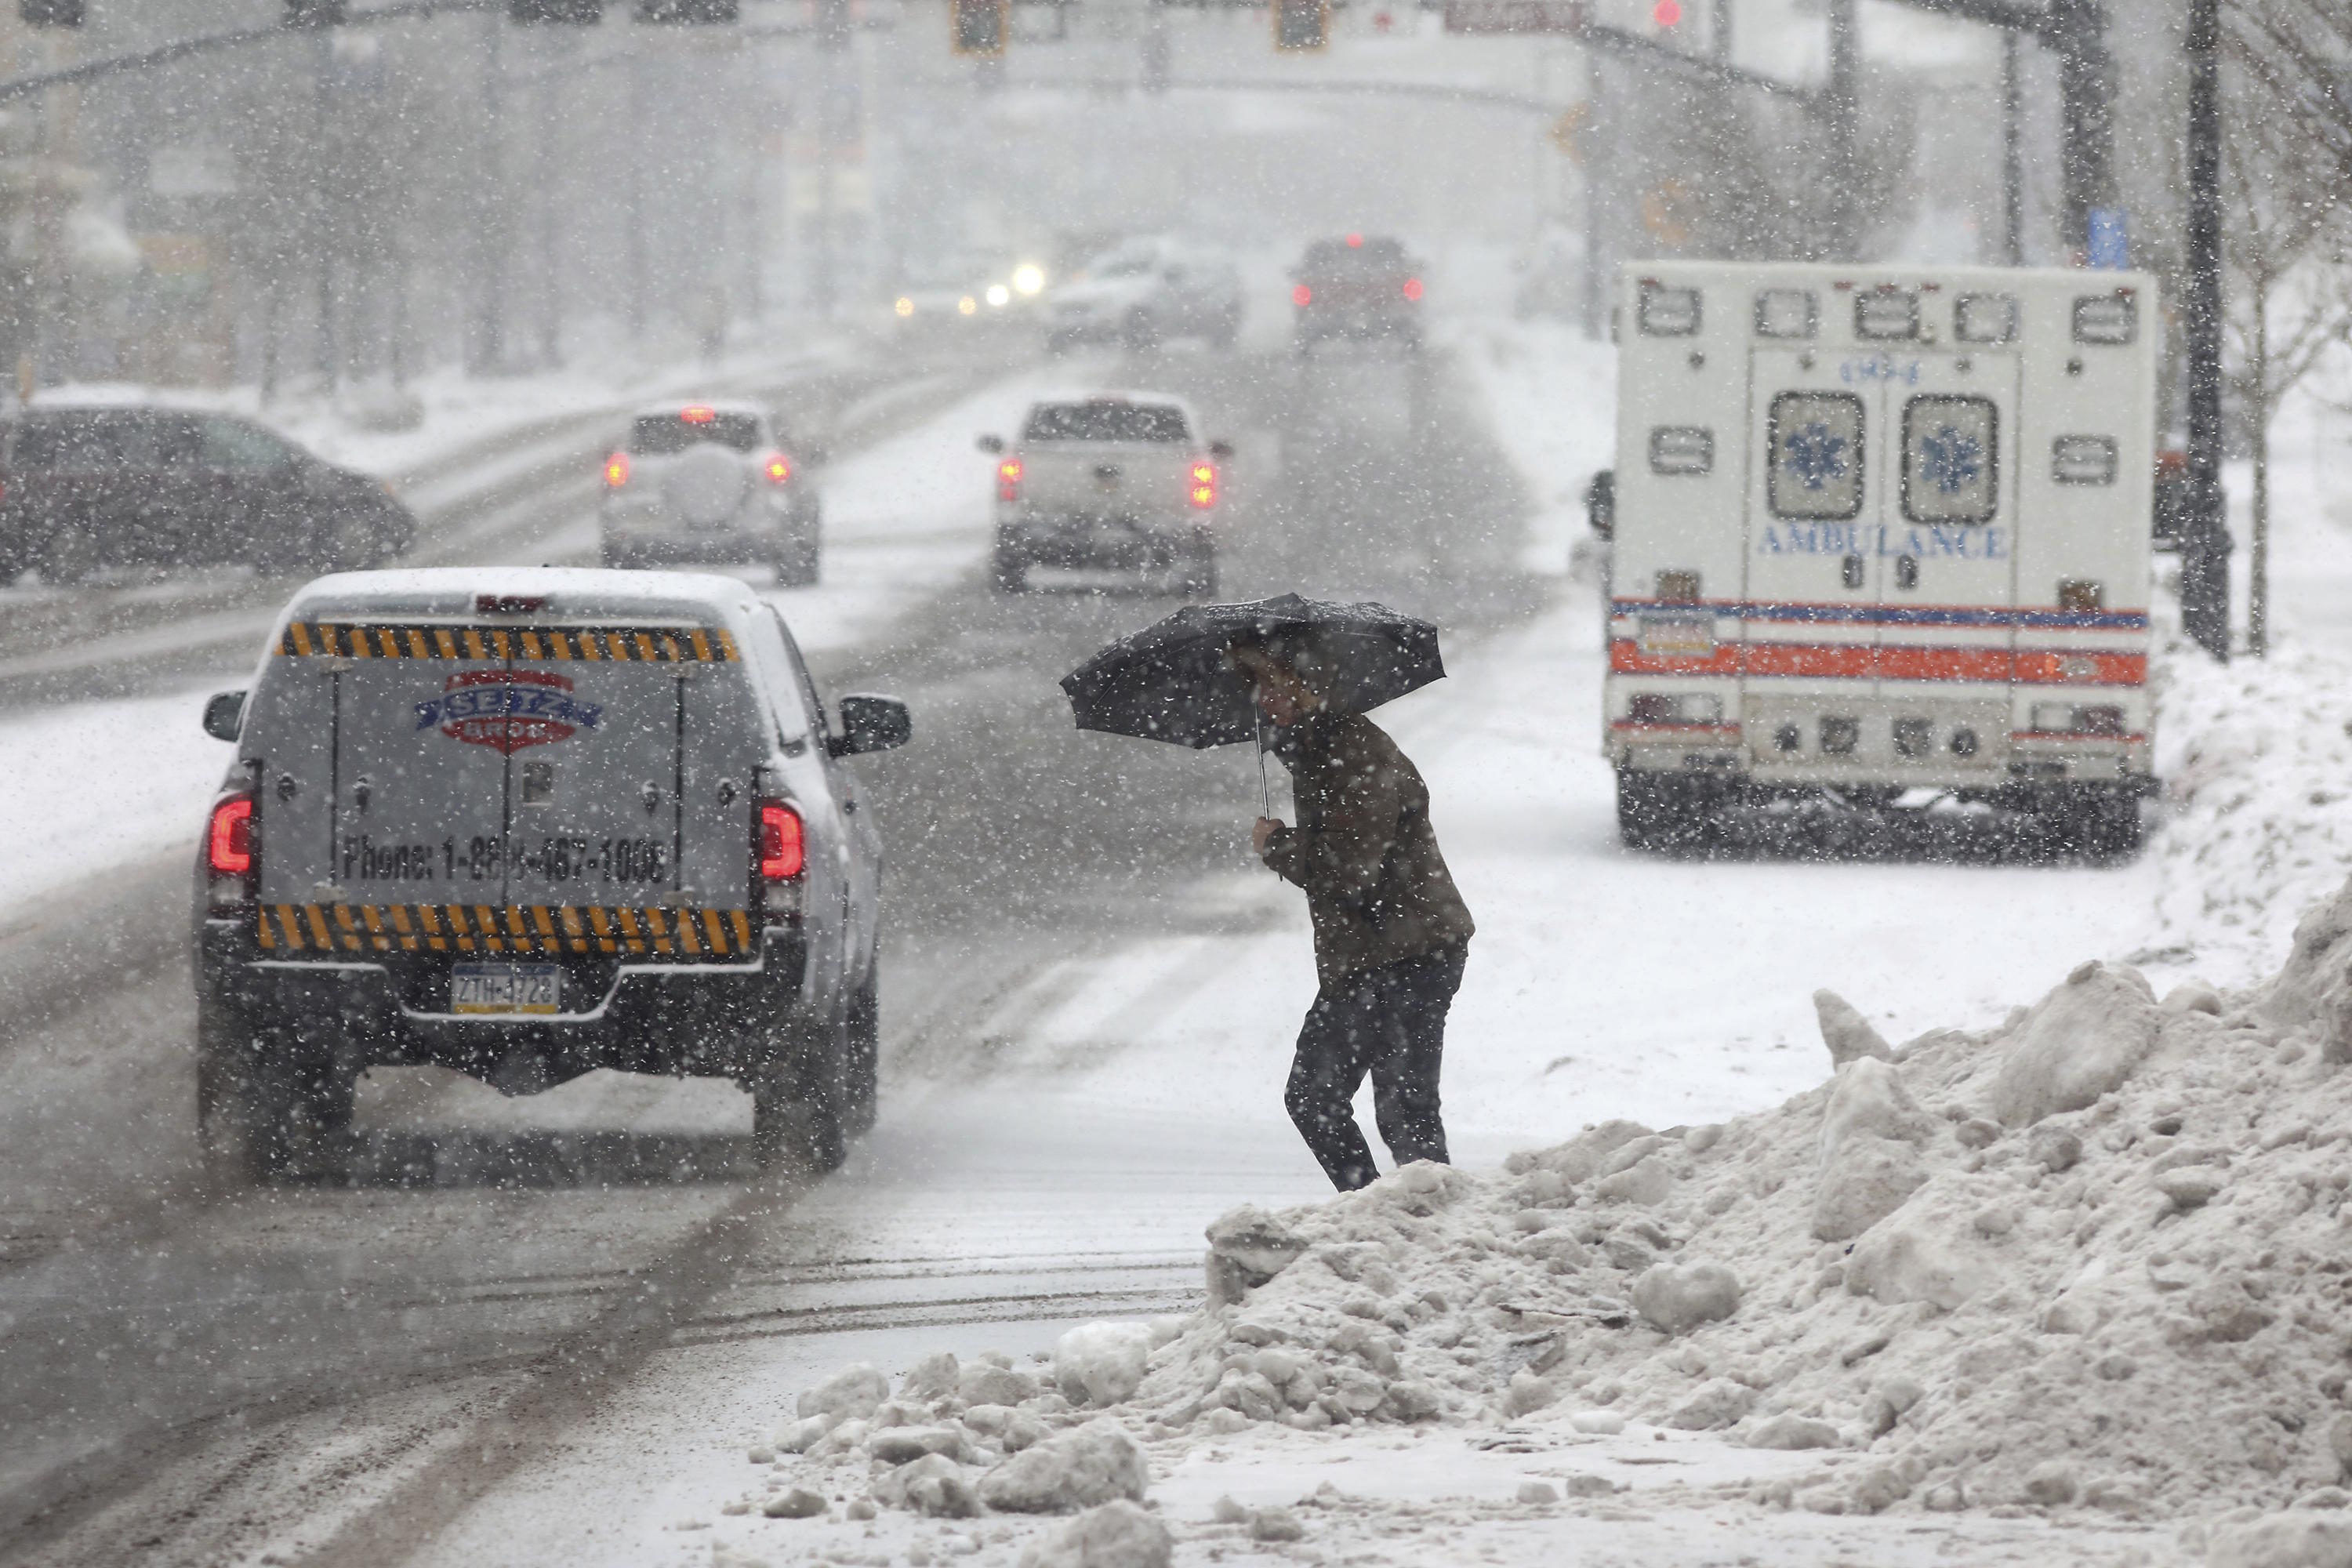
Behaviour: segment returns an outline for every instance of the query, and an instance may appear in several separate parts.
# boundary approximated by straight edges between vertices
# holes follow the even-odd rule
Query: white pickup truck
[[[1173,576],[1178,592],[1206,598],[1217,593],[1217,522],[1223,489],[1221,464],[1233,455],[1227,443],[1201,441],[1193,411],[1179,398],[1135,391],[1051,399],[1032,405],[1014,446],[992,434],[979,437],[980,449],[995,456],[998,510],[992,575],[1001,592],[1024,591],[1033,567],[1129,569],[1151,577]]]

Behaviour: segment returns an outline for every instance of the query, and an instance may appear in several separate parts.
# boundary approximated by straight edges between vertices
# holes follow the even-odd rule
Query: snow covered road
[[[715,1539],[790,1546],[774,1521],[713,1519],[741,1487],[741,1447],[771,1429],[814,1373],[861,1356],[898,1368],[918,1350],[1040,1350],[1071,1321],[1168,1311],[1197,1296],[1202,1223],[1236,1202],[1306,1202],[1323,1184],[1278,1107],[1290,1037],[1312,991],[1303,912],[1244,853],[1258,782],[1246,760],[1074,733],[1053,679],[1102,641],[1163,611],[1151,596],[1045,593],[1006,601],[982,583],[987,468],[970,445],[1027,385],[1007,381],[838,467],[827,489],[836,562],[825,589],[782,594],[828,689],[896,689],[915,708],[917,746],[858,766],[889,845],[884,1122],[841,1173],[808,1193],[745,1179],[745,1103],[727,1087],[593,1077],[525,1101],[426,1072],[375,1074],[363,1092],[355,1185],[203,1201],[193,1190],[185,1098],[186,981],[174,946],[68,987],[68,1006],[9,1026],[0,1048],[0,1140],[17,1250],[0,1274],[0,1342],[74,1350],[0,1357],[0,1404],[21,1413],[0,1443],[0,1557],[25,1562],[249,1560],[264,1552],[375,1563],[396,1541],[425,1563],[704,1563]],[[1771,1104],[1823,1076],[1809,994],[1824,984],[1849,995],[1890,1035],[1995,1019],[2089,953],[2128,953],[2158,931],[2155,868],[1882,856],[1853,865],[1777,852],[1717,862],[1629,856],[1614,843],[1608,770],[1593,756],[1600,649],[1591,587],[1562,576],[1576,469],[1609,416],[1601,360],[1522,333],[1514,355],[1470,338],[1427,373],[1338,355],[1298,372],[1272,355],[1170,353],[1116,373],[1175,384],[1238,441],[1228,591],[1372,595],[1441,620],[1455,678],[1383,715],[1431,777],[1439,832],[1482,926],[1448,1052],[1448,1117],[1460,1157],[1475,1163],[1616,1115],[1668,1126]],[[129,946],[177,938],[177,868],[165,910],[126,916]],[[132,1399],[89,1346],[156,1366]]]

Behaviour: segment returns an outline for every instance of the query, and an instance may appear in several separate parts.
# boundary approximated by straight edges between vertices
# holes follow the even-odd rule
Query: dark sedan
[[[374,567],[406,551],[415,535],[415,519],[380,479],[327,463],[254,423],[226,415],[146,407],[54,406],[26,409],[0,428],[0,580],[36,569],[50,583],[78,582],[102,568],[120,565],[247,564],[266,576]]]

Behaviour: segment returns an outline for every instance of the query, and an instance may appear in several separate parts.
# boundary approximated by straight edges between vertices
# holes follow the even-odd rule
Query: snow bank
[[[861,1418],[875,1380],[854,1368],[803,1402],[828,1429],[811,1458],[867,1467],[883,1503],[929,1509],[890,1472],[916,1462],[939,1493],[952,1471],[992,1510],[1066,1511],[1144,1500],[1150,1456],[1170,1463],[1219,1434],[1434,1422],[1586,1433],[1634,1423],[1712,1433],[1756,1449],[1830,1450],[1817,1474],[1738,1484],[1759,1502],[1832,1512],[2088,1510],[2136,1519],[2330,1501],[2352,1456],[2352,1077],[2334,1065],[2352,1053],[2352,883],[2305,917],[2283,972],[2249,992],[2183,986],[2159,1004],[2130,968],[2089,963],[1991,1032],[1937,1031],[1876,1056],[1850,1048],[1830,1081],[1770,1110],[1719,1125],[1654,1130],[1612,1121],[1486,1175],[1418,1163],[1357,1193],[1281,1213],[1240,1209],[1209,1226],[1211,1306],[1171,1323],[1075,1330],[1055,1357],[1057,1392],[995,1363],[963,1369],[935,1357]],[[2215,1562],[2319,1561],[2258,1553],[2334,1538],[2332,1521],[2217,1521]],[[1013,1404],[969,1403],[964,1391],[1027,1394]],[[1869,1203],[1824,1201],[1858,1185]],[[782,1443],[803,1447],[805,1419]]]

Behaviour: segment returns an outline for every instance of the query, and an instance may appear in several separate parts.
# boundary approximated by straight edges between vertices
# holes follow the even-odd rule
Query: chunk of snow
[[[1832,990],[1819,989],[1812,995],[1822,1035],[1834,1068],[1865,1058],[1885,1060],[1892,1055],[1886,1042],[1859,1011]]]
[[[2055,1113],[2084,1109],[2123,1084],[2156,1042],[2158,1015],[2147,982],[2135,971],[2093,961],[2081,965],[2031,1009],[2012,1037],[1991,1088],[1991,1110],[2005,1125],[2028,1126]]]
[[[944,1455],[933,1454],[886,1471],[874,1484],[874,1497],[883,1505],[936,1518],[970,1518],[981,1513],[981,1497],[964,1469]]]
[[[1056,1435],[1008,1458],[982,1477],[979,1494],[989,1508],[1010,1512],[1071,1513],[1120,1498],[1140,1502],[1149,1483],[1148,1465],[1142,1447],[1114,1421],[1098,1419]]]
[[[796,1409],[803,1417],[827,1415],[838,1418],[869,1418],[890,1394],[888,1379],[879,1371],[868,1363],[856,1363],[800,1396]]]
[[[1053,1363],[1055,1381],[1063,1395],[1076,1405],[1108,1405],[1121,1403],[1132,1396],[1142,1381],[1153,1342],[1153,1330],[1143,1322],[1097,1322],[1066,1331],[1055,1342]]]
[[[1165,1525],[1150,1512],[1123,1499],[1102,1504],[1045,1531],[1024,1549],[1018,1568],[1170,1568],[1173,1552],[1172,1539]]]
[[[1634,1307],[1652,1325],[1669,1334],[1681,1334],[1703,1323],[1728,1318],[1739,1309],[1743,1292],[1736,1274],[1720,1264],[1703,1262],[1688,1265],[1660,1263],[1648,1268],[1636,1281],[1632,1291]]]

